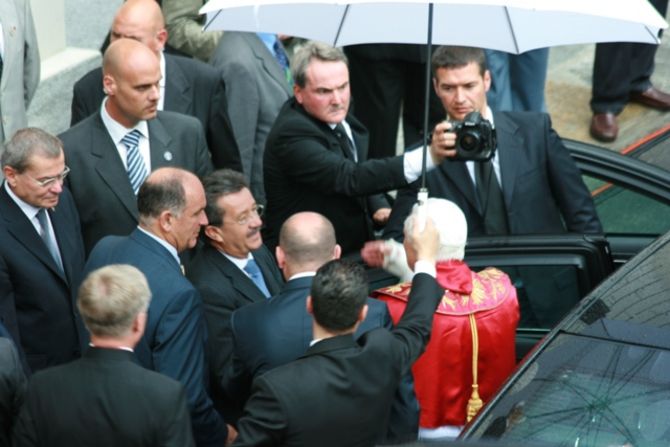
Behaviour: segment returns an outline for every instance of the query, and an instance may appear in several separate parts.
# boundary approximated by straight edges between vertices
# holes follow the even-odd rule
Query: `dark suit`
[[[494,112],[494,122],[497,136],[501,183],[510,234],[553,234],[566,232],[587,233],[599,233],[603,231],[590,194],[573,159],[553,129],[548,115],[529,112]],[[521,266],[509,274],[522,277],[514,282],[518,289],[522,316],[521,326],[552,327],[562,316],[551,303],[563,303],[563,288],[574,287],[571,271],[565,268],[557,268],[551,271],[544,267]],[[484,220],[477,203],[474,185],[464,162],[447,160],[426,175],[426,183],[430,196],[447,199],[457,204],[464,213],[468,224],[468,234],[474,236],[485,234]],[[399,191],[384,237],[401,237],[403,223],[415,202],[418,185]]]
[[[562,233],[566,231],[584,233],[601,233],[602,229],[589,192],[585,186],[578,168],[551,125],[550,117],[545,114],[517,112],[494,112],[494,120],[497,137],[501,182],[510,234]],[[468,234],[473,236],[485,234],[483,218],[478,208],[474,185],[464,162],[447,160],[426,175],[426,183],[430,196],[448,199],[458,205],[465,214],[468,224]],[[416,188],[408,188],[399,192],[384,236],[401,237],[403,223],[416,199]]]
[[[109,264],[123,263],[135,266],[146,276],[152,295],[145,334],[135,350],[139,363],[146,368],[159,372],[180,382],[185,388],[190,410],[194,435],[198,446],[223,445],[228,431],[214,408],[206,390],[205,347],[207,334],[202,314],[200,294],[181,273],[179,264],[166,248],[138,228],[126,237],[110,236],[101,240],[92,251],[86,266],[87,272]]]
[[[283,106],[268,137],[264,157],[264,179],[267,201],[264,235],[264,241],[270,248],[276,246],[280,227],[287,218],[300,211],[314,211],[322,214],[332,222],[344,254],[356,253],[373,236],[370,213],[380,207],[378,203],[368,203],[366,196],[406,185],[403,168],[403,157],[397,157],[380,160],[367,160],[368,140],[367,130],[350,114],[346,119],[352,129],[359,162],[355,162],[351,155],[328,125],[308,115],[293,97]]]
[[[224,82],[218,70],[202,62],[184,57],[164,53],[166,83],[165,87],[164,110],[193,116],[199,120],[204,130],[214,166],[218,168],[229,168],[241,171],[242,167],[239,153],[229,116]],[[76,82],[73,88],[71,126],[98,112],[105,95],[103,91],[102,68],[98,67],[89,72]]]
[[[79,219],[72,196],[66,188],[61,194],[58,205],[48,212],[60,251],[65,273],[61,272],[42,239],[24,213],[8,194],[3,183],[0,187],[0,319],[12,336],[32,371],[67,362],[80,356],[80,344],[85,332],[76,308],[75,299],[84,266],[84,252],[79,225]]]
[[[370,143],[369,158],[380,158],[396,155],[398,126],[401,109],[404,141],[406,147],[420,140],[423,133],[424,106],[426,89],[429,88],[429,133],[437,122],[445,118],[444,110],[432,87],[426,85],[426,63],[427,53],[425,45],[403,44],[363,44],[344,47],[349,61],[351,92],[354,99],[353,113],[366,127],[370,133]]]
[[[351,334],[324,339],[312,346],[302,358],[272,370],[255,379],[252,394],[245,408],[245,415],[238,424],[239,435],[235,445],[332,446],[372,446],[387,425],[392,401],[400,380],[423,350],[429,338],[433,313],[443,293],[433,278],[425,274],[417,274],[414,280],[408,307],[401,320],[394,330],[376,329],[368,332],[355,341]]]
[[[201,294],[208,331],[208,355],[213,396],[218,406],[230,406],[221,392],[220,385],[231,364],[232,348],[232,336],[230,330],[230,319],[233,311],[249,304],[268,300],[265,296],[245,273],[211,245],[205,243],[193,257],[186,272],[189,279]],[[262,273],[267,287],[271,295],[278,293],[284,280],[271,254],[264,246],[251,253]],[[228,415],[235,415],[221,408]]]
[[[137,203],[125,168],[118,151],[98,112],[68,130],[59,136],[64,144],[66,163],[71,169],[67,181],[79,210],[84,243],[87,254],[101,238],[108,235],[127,235],[134,229],[138,221]],[[184,168],[201,177],[212,171],[212,167],[203,132],[198,123],[194,118],[171,112],[158,112],[157,118],[148,121],[149,137],[152,170],[168,166]]]
[[[233,356],[233,374],[230,385],[243,393],[243,402],[248,398],[248,388],[252,378],[278,366],[288,363],[304,355],[313,339],[312,328],[312,318],[306,309],[306,299],[309,294],[313,277],[302,277],[291,280],[285,284],[281,293],[264,302],[255,303],[237,310],[232,314],[231,323],[234,349]],[[418,404],[414,393],[412,375],[408,374],[399,387],[391,413],[386,441],[408,441],[416,438],[418,429]],[[355,335],[357,339],[367,331],[377,328],[392,329],[392,323],[386,304],[371,298],[367,301],[368,309],[367,317],[358,328]]]
[[[31,380],[23,407],[15,429],[16,447],[53,446],[171,446],[178,447],[194,445],[184,391],[178,382],[137,365],[133,353],[119,349],[89,348],[82,358],[74,362],[38,373]]]
[[[11,445],[10,441],[13,424],[17,417],[23,401],[25,391],[26,381],[21,362],[17,351],[13,342],[8,338],[4,338],[8,335],[0,323],[0,446],[7,446]]]

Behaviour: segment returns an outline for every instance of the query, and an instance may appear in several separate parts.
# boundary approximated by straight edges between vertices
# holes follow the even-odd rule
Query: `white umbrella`
[[[500,50],[512,53],[520,53],[533,49],[559,45],[617,41],[630,41],[659,44],[659,30],[666,28],[668,24],[646,0],[435,0],[431,2],[424,0],[355,0],[343,1],[287,0],[210,0],[199,12],[208,14],[205,29],[214,29],[284,34],[327,42],[335,46],[365,43],[427,43],[427,29],[432,28],[432,43],[473,46]],[[428,20],[431,4],[434,10],[432,21]]]
[[[200,14],[207,14],[205,29],[272,33],[283,34],[325,42],[335,46],[369,43],[405,43],[426,44],[429,61],[432,43],[489,48],[518,54],[533,49],[561,45],[601,42],[626,41],[658,44],[660,31],[669,25],[646,0],[350,0],[346,1],[318,0],[210,0],[200,10]],[[428,96],[430,85],[430,69],[427,63],[424,120],[424,167],[426,154],[428,133]]]

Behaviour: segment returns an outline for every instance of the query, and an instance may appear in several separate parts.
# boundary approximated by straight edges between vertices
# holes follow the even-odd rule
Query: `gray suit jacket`
[[[279,64],[260,38],[255,33],[231,32],[224,33],[212,56],[211,63],[221,70],[227,89],[228,111],[239,150],[244,174],[250,184],[251,190],[258,203],[266,203],[263,185],[263,154],[268,134],[282,105],[293,93]]]
[[[27,126],[26,110],[38,86],[40,75],[40,60],[36,37],[29,0],[5,0],[0,3],[0,20],[4,43],[2,78],[0,84],[0,154],[5,140],[11,138],[14,132]]]
[[[108,133],[98,112],[84,120],[60,135],[64,144],[66,164],[72,169],[67,180],[79,211],[85,248],[88,254],[97,241],[107,235],[128,235],[136,227],[138,220],[136,197],[132,190],[126,170],[114,143]],[[171,112],[158,112],[157,118],[148,121],[152,169],[169,166],[184,168],[201,177],[212,171],[212,166],[203,131],[199,122],[195,118]]]

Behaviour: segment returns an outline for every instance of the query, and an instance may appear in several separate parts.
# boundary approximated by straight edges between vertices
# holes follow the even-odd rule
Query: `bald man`
[[[97,244],[86,264],[86,273],[110,264],[131,264],[146,276],[152,297],[149,307],[145,333],[135,349],[138,362],[144,367],[158,372],[179,381],[185,387],[195,440],[198,447],[222,447],[226,441],[231,441],[236,431],[227,427],[214,408],[206,390],[207,377],[205,355],[206,329],[202,312],[200,294],[180,272],[179,254],[194,247],[197,241],[201,226],[207,225],[208,221],[204,211],[206,203],[204,188],[197,177],[181,169],[161,168],[151,174],[138,192],[139,224],[128,237],[106,237]]]
[[[158,3],[153,0],[129,0],[122,4],[115,15],[110,34],[111,42],[123,38],[135,39],[149,47],[159,59],[162,79],[160,83],[160,98],[158,102],[158,109],[182,113],[193,116],[199,120],[204,130],[214,165],[218,168],[242,169],[239,152],[228,114],[228,108],[224,81],[219,71],[205,63],[184,57],[163,53],[168,37],[162,12]],[[105,96],[102,80],[103,74],[99,67],[84,75],[74,86],[73,93],[71,126],[98,111]]]
[[[341,256],[341,248],[336,242],[335,230],[331,222],[321,214],[313,212],[301,212],[293,215],[282,224],[276,255],[278,263],[287,282],[279,294],[264,302],[254,303],[236,310],[231,317],[233,340],[233,368],[231,376],[224,379],[228,394],[244,402],[248,396],[251,379],[279,366],[290,362],[304,355],[312,340],[312,317],[306,309],[306,302],[316,271],[325,264]],[[411,376],[407,375],[400,384],[393,401],[389,422],[379,441],[385,443],[397,443],[416,439],[418,427],[418,405],[415,397]],[[392,327],[388,310],[384,303],[370,298],[367,302],[368,310],[367,315],[356,331],[356,337],[376,328],[384,327],[388,329]]]
[[[210,172],[212,167],[202,127],[196,118],[172,112],[157,111],[160,94],[160,61],[154,52],[143,44],[133,39],[121,38],[114,41],[107,50],[103,62],[103,86],[108,95],[97,112],[60,135],[64,143],[66,163],[71,169],[68,183],[79,211],[85,248],[88,254],[98,240],[107,235],[128,235],[138,223],[136,194],[142,182],[151,171],[161,167],[180,167],[201,176]]]

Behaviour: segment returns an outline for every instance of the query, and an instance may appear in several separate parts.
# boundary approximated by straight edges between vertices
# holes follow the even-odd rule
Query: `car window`
[[[469,438],[497,438],[511,445],[517,445],[514,440],[526,445],[544,444],[586,447],[668,445],[670,441],[670,351],[639,345],[628,345],[616,342],[561,333],[546,351],[542,352],[538,357],[505,393]],[[665,337],[670,337],[670,331],[666,331]]]
[[[583,175],[583,179],[592,194],[598,215],[607,234],[626,234],[649,235],[657,236],[666,232],[670,229],[670,206],[657,200],[627,188],[604,181],[588,175]]]

